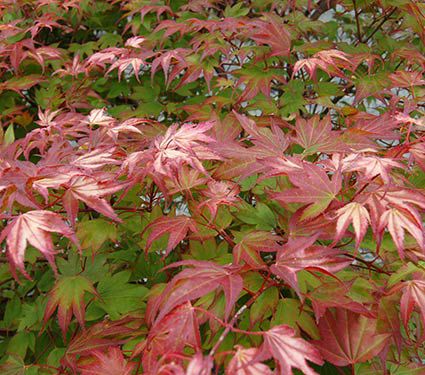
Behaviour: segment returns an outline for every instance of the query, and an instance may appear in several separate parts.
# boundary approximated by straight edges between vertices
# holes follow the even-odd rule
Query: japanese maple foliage
[[[180,375],[355,374],[425,374],[425,109],[425,4],[418,0],[80,0],[6,0],[0,2],[0,244],[3,256],[0,265],[0,374]]]

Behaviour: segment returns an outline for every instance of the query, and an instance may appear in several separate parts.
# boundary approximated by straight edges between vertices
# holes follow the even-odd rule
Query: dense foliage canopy
[[[423,222],[425,207],[425,77],[425,4],[419,0],[123,0],[1,0],[0,5],[0,239],[1,245],[0,374],[166,375],[371,374],[425,374],[425,243]]]

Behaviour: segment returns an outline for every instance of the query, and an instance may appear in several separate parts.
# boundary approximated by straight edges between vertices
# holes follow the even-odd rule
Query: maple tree
[[[0,374],[165,375],[354,374],[425,374],[425,105],[425,4],[418,0],[99,0],[6,0],[0,2],[0,245],[3,251],[0,266]]]

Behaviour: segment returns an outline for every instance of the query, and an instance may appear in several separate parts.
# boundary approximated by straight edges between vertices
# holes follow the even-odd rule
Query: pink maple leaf
[[[301,338],[295,337],[295,330],[287,325],[279,325],[263,333],[264,338],[264,342],[257,355],[256,360],[265,360],[272,357],[276,360],[278,367],[278,374],[285,375],[293,375],[292,368],[297,368],[307,375],[318,375],[315,371],[308,366],[307,360],[319,365],[323,365],[323,360],[318,350],[312,344]]]
[[[77,241],[73,231],[66,225],[61,216],[53,212],[42,210],[34,210],[20,215],[13,219],[0,234],[0,243],[6,238],[7,250],[7,254],[9,259],[11,271],[16,279],[17,277],[15,270],[17,268],[26,277],[30,279],[24,268],[25,251],[28,243],[38,249],[49,262],[55,273],[57,272],[54,257],[56,253],[54,245],[51,238],[50,233],[55,232],[62,234],[77,244]]]
[[[302,270],[319,271],[332,276],[334,272],[338,272],[348,266],[352,261],[342,256],[341,252],[336,249],[323,246],[313,245],[319,235],[316,235],[309,238],[302,238],[290,239],[287,244],[283,245],[281,249],[278,253],[276,263],[270,267],[271,271],[285,281],[297,292],[301,299],[303,299],[298,286],[297,272]]]

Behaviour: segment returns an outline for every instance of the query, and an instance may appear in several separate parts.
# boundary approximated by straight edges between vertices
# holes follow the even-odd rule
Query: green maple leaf
[[[104,310],[112,319],[116,319],[125,314],[139,309],[143,306],[143,301],[149,289],[141,285],[128,283],[132,272],[128,271],[123,271],[107,277],[100,281],[97,287],[100,299],[94,304]]]
[[[114,242],[117,241],[117,229],[114,224],[103,219],[93,219],[95,220],[86,221],[82,222],[77,225],[77,236],[83,249],[92,249],[93,253],[100,249],[103,244],[107,241],[110,240]]]
[[[47,322],[57,308],[58,310],[58,319],[64,338],[71,320],[72,314],[76,317],[80,325],[83,327],[85,319],[85,306],[84,297],[86,292],[96,296],[97,293],[91,282],[83,276],[77,276],[66,276],[59,279],[49,294],[49,300],[48,300],[44,316],[44,322]]]

